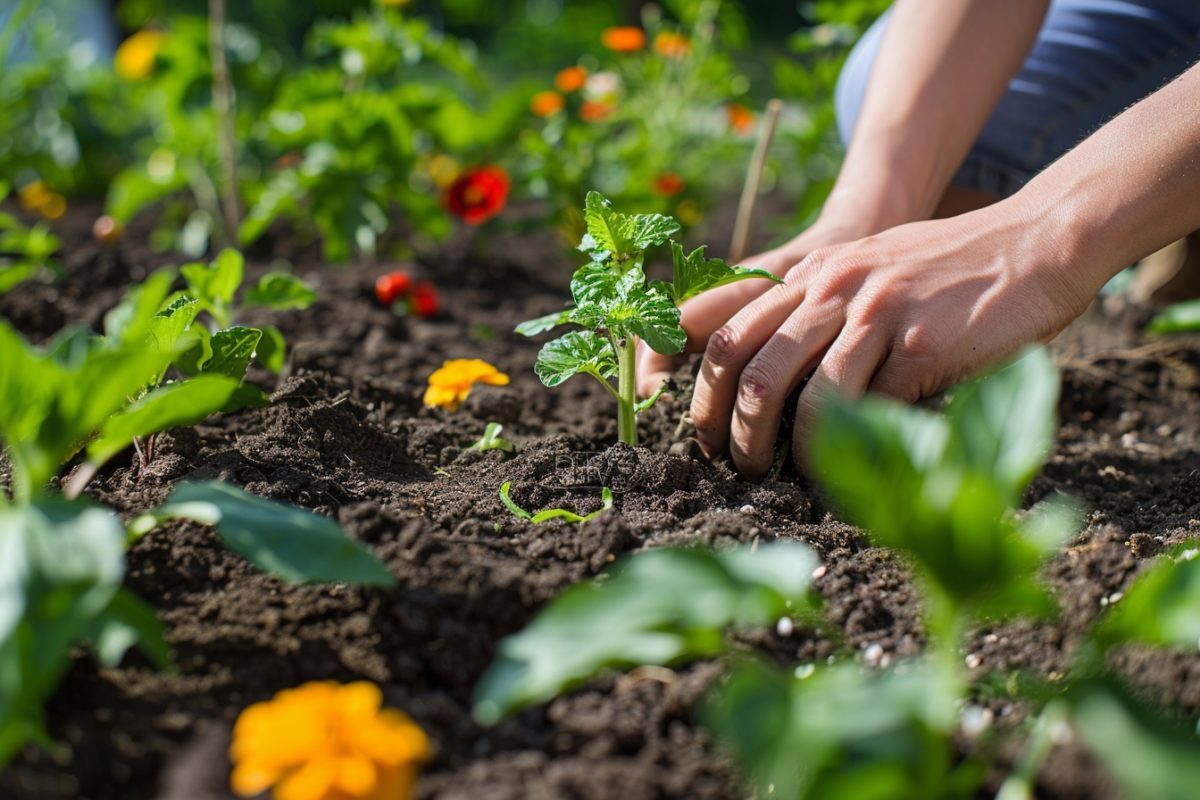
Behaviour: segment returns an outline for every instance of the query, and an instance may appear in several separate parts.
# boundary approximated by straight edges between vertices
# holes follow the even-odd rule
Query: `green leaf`
[[[210,344],[213,356],[202,366],[203,374],[221,374],[241,381],[244,377],[248,364],[262,336],[262,331],[256,328],[237,326],[213,333]]]
[[[1051,427],[1056,381],[1041,368],[1045,360],[1034,360],[1015,372],[1005,372],[960,389],[947,417],[871,397],[852,405],[834,396],[828,400],[809,440],[814,473],[849,522],[867,528],[876,542],[912,554],[920,571],[960,605],[991,614],[1043,613],[1051,608],[1048,597],[1033,578],[1041,561],[1071,529],[1070,513],[1053,513],[1017,524],[1010,513],[1025,482],[1040,461],[1040,446]],[[1026,415],[1019,421],[1002,409],[1005,401],[1022,406]]]
[[[673,664],[688,658],[711,656],[726,649],[725,630],[732,625],[744,627],[770,624],[803,604],[816,558],[806,546],[796,543],[772,543],[751,552],[747,547],[726,554],[694,550],[655,550],[625,559],[604,580],[573,586],[548,604],[527,628],[499,643],[498,655],[476,687],[474,715],[482,723],[490,725],[517,708],[543,701],[608,668],[648,664]]]
[[[681,352],[686,343],[687,335],[680,323],[681,313],[668,294],[656,287],[649,287],[641,296],[636,298],[631,316],[624,323],[625,328],[644,342],[655,352],[666,355],[672,355]]]
[[[180,296],[150,319],[148,329],[148,343],[155,350],[161,352],[175,353],[191,327],[201,309],[201,304],[195,298]]]
[[[112,512],[81,501],[36,501],[28,505],[0,509],[0,765],[31,737],[43,731],[41,704],[49,697],[70,662],[70,651],[92,633],[119,591],[124,574],[125,529]],[[107,653],[114,656],[117,643],[109,643]]]
[[[510,495],[511,482],[506,482],[500,487],[499,495],[502,502],[509,511],[519,518],[537,524],[554,520],[560,520],[570,523],[581,523],[586,522],[611,509],[614,499],[611,490],[607,487],[602,487],[602,504],[601,508],[585,515],[581,515],[567,509],[557,508],[546,509],[535,513],[528,512],[513,501]]]
[[[286,273],[272,272],[263,276],[254,287],[248,290],[245,296],[245,304],[279,310],[290,309],[304,309],[311,305],[317,298],[315,291],[297,277]]]
[[[1147,326],[1147,332],[1157,334],[1163,334],[1195,331],[1200,330],[1200,299],[1193,299],[1169,306],[1154,317]]]
[[[231,413],[241,410],[255,408],[262,408],[270,405],[270,397],[264,390],[257,386],[244,382],[236,388],[228,401],[220,410],[224,413]]]
[[[6,264],[0,263],[0,294],[4,294],[22,282],[35,275],[41,269],[39,264]]]
[[[258,567],[291,583],[314,582],[340,582],[385,587],[393,586],[395,581],[384,565],[362,545],[346,537],[335,522],[302,509],[253,496],[236,487],[220,482],[182,483],[174,490],[166,503],[153,513],[156,518],[185,518],[215,526],[223,542]]]
[[[531,337],[548,331],[560,325],[565,324],[570,321],[572,308],[567,309],[523,322],[516,326],[514,332],[520,335]]]
[[[1200,560],[1196,546],[1180,547],[1160,559],[1158,563],[1140,575],[1126,591],[1118,604],[1110,609],[1095,630],[1094,636],[1106,644],[1133,642],[1181,647],[1192,651],[1200,640]]]
[[[521,507],[517,503],[511,499],[510,493],[511,485],[511,481],[506,481],[501,486],[499,490],[499,496],[503,505],[513,514],[519,518],[525,520],[532,520],[532,514]]]
[[[143,343],[151,330],[154,318],[161,308],[175,278],[174,271],[169,269],[161,269],[152,274],[144,282],[129,289],[121,302],[106,314],[104,320],[105,338],[114,344],[138,345]]]
[[[685,255],[683,247],[676,242],[672,242],[673,280],[671,285],[675,302],[679,304],[708,290],[750,278],[758,278],[770,280],[776,283],[783,283],[782,279],[766,270],[732,266],[720,259],[708,259],[704,257],[705,247],[700,247]]]
[[[951,457],[961,462],[964,468],[991,475],[1001,489],[1007,492],[1009,504],[1018,504],[1022,491],[1039,469],[1053,444],[1057,426],[1056,410],[1059,393],[1058,373],[1045,349],[1034,349],[1018,356],[1014,362],[983,379],[964,384],[954,390],[947,412],[954,432],[951,442]]]
[[[267,325],[261,328],[262,336],[256,348],[256,358],[263,367],[275,374],[280,374],[286,362],[286,342],[281,331],[275,325]]]
[[[1096,755],[1102,767],[1116,777],[1128,796],[1140,800],[1190,800],[1196,796],[1196,787],[1200,785],[1200,744],[1193,726],[1186,728],[1175,726],[1150,714],[1144,706],[1113,685],[1102,683],[1088,683],[1072,689],[1068,696],[1071,707],[1072,727]]]
[[[183,382],[163,386],[153,390],[136,402],[105,420],[99,436],[87,446],[89,462],[98,467],[129,446],[135,437],[143,437],[169,428],[197,423],[223,408],[238,387],[239,381],[222,375],[201,375]]]
[[[548,387],[556,386],[577,374],[588,373],[605,382],[615,376],[617,371],[616,359],[609,340],[591,331],[573,331],[545,344],[539,352],[535,366],[535,371],[541,381]]]
[[[195,336],[194,341],[176,356],[173,362],[177,369],[185,376],[194,376],[200,373],[213,357],[212,341],[212,335],[204,325],[194,325],[189,328],[189,333]]]
[[[123,587],[114,596],[110,603],[96,619],[88,636],[102,665],[116,667],[130,647],[138,646],[161,670],[170,666],[170,651],[163,634],[163,626],[158,620],[153,609]]]
[[[868,673],[853,665],[817,669],[808,677],[794,677],[749,660],[740,662],[726,679],[718,683],[701,710],[701,718],[759,785],[761,795],[785,798],[818,797],[874,798],[971,796],[973,791],[953,792],[949,788],[960,780],[981,779],[984,773],[976,769],[961,777],[953,775],[955,758],[952,736],[957,717],[958,681],[952,676],[936,673],[930,664],[909,664],[903,672]]]
[[[630,261],[640,264],[642,254],[650,247],[663,244],[680,229],[679,223],[670,217],[658,214],[646,214],[631,216],[614,212],[611,203],[596,191],[590,191],[585,198],[584,218],[587,233],[579,249],[586,252],[596,261],[607,261],[610,255],[619,263]]]

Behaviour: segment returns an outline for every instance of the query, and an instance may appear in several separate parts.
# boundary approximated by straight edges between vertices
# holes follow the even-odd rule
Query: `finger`
[[[792,446],[797,465],[807,461],[807,440],[820,411],[830,396],[838,395],[848,399],[856,399],[864,394],[873,377],[888,357],[890,338],[886,331],[888,327],[883,321],[872,324],[848,324],[830,347],[798,399]]]
[[[675,356],[667,356],[657,353],[651,349],[643,342],[639,342],[636,353],[636,375],[637,391],[640,397],[648,397],[658,390],[669,378],[679,363],[679,358]]]
[[[745,308],[712,334],[707,345],[691,404],[691,414],[702,450],[710,457],[725,451],[729,440],[731,418],[739,380],[743,368],[788,318],[804,297],[804,283],[791,279],[786,284],[777,285]]]
[[[810,304],[802,303],[743,369],[739,381],[732,421],[729,449],[738,471],[753,479],[761,478],[770,468],[786,399],[807,373],[818,363],[821,355],[838,336],[845,321],[844,313],[840,307],[812,308]]]

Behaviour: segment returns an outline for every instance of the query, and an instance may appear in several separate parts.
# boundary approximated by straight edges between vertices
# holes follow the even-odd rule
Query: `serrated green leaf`
[[[581,249],[588,248],[585,252],[607,252],[613,254],[619,254],[627,248],[628,242],[622,221],[623,217],[612,210],[612,204],[598,192],[588,191],[585,200],[584,219],[588,237],[581,244]]]
[[[238,387],[239,380],[222,375],[201,375],[186,381],[156,388],[134,403],[105,420],[98,437],[88,444],[87,451],[89,462],[98,467],[129,446],[135,437],[142,437],[177,426],[195,424],[222,409]]]
[[[616,359],[609,340],[589,330],[571,332],[549,342],[540,349],[534,371],[547,387],[557,386],[576,374],[588,373],[604,381],[615,376],[617,369]]]
[[[145,340],[152,325],[152,320],[162,307],[175,277],[174,270],[162,269],[152,274],[142,283],[131,287],[118,305],[109,311],[104,318],[105,338],[113,344],[139,345]]]
[[[632,315],[624,323],[625,328],[644,342],[655,352],[665,355],[671,355],[681,352],[686,343],[687,335],[680,323],[681,313],[669,296],[660,289],[649,288],[634,300]]]
[[[705,247],[700,247],[686,255],[680,243],[672,242],[673,279],[671,285],[674,299],[677,304],[712,289],[750,278],[768,279],[776,283],[782,283],[782,279],[765,270],[731,266],[721,259],[709,259],[704,256]]]
[[[573,308],[567,309],[523,322],[515,327],[514,332],[520,335],[531,337],[551,330],[570,321]]]
[[[179,484],[164,505],[153,513],[158,519],[185,518],[214,526],[225,544],[261,569],[292,583],[317,582],[339,582],[386,587],[394,586],[395,580],[381,562],[362,545],[346,537],[335,522],[302,509],[253,496],[234,486],[216,481]]]
[[[641,214],[633,216],[628,224],[633,250],[644,251],[654,246],[658,246],[667,242],[669,238],[680,230],[680,225],[676,220],[668,216],[660,214]]]
[[[584,219],[587,231],[579,249],[589,254],[596,261],[607,261],[610,255],[621,265],[631,260],[639,264],[641,254],[650,247],[663,244],[680,229],[679,223],[670,217],[659,214],[643,214],[631,216],[613,211],[611,203],[596,191],[590,191],[585,198]]]
[[[221,374],[241,381],[244,377],[249,362],[262,336],[262,331],[256,328],[237,326],[214,333],[210,342],[212,356],[202,367],[202,374]]]
[[[712,553],[699,550],[655,550],[623,560],[604,581],[573,586],[546,606],[528,627],[500,643],[497,657],[476,687],[474,714],[479,721],[490,725],[517,708],[545,700],[607,668],[649,664],[673,664],[688,658],[713,656],[726,648],[725,630],[731,625],[746,626],[769,624],[804,603],[807,584],[816,560],[809,548],[796,543],[776,543],[759,547],[755,553]],[[782,572],[790,576],[783,586],[777,578]]]
[[[251,288],[245,294],[245,305],[256,306],[278,310],[291,309],[304,309],[311,305],[317,298],[315,291],[297,277],[286,273],[274,272],[265,275]]]

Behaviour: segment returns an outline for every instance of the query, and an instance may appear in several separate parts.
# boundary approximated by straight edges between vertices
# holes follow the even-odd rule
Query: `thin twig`
[[[234,101],[225,44],[225,0],[209,0],[209,44],[213,78],[213,90],[212,103],[217,123],[217,142],[223,197],[222,206],[225,244],[231,246],[237,245],[240,213],[237,190],[237,165],[236,138],[233,115]]]
[[[729,251],[729,261],[735,263],[739,261],[745,256],[749,237],[751,221],[767,157],[783,105],[779,99],[772,99],[767,104],[764,114],[759,138],[752,156],[740,199]]]

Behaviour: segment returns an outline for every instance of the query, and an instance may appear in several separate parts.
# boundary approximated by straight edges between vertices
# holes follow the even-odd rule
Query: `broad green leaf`
[[[0,263],[0,294],[4,294],[22,282],[35,275],[40,270],[40,265],[23,263],[11,264]]]
[[[971,606],[974,612],[994,614],[1041,613],[1050,610],[1049,598],[1034,580],[1039,563],[1074,528],[1071,513],[1046,511],[1018,525],[1010,513],[1026,480],[1038,463],[1045,431],[1053,432],[1043,417],[1053,414],[1053,389],[1047,389],[1047,376],[1035,360],[1029,368],[1001,374],[964,388],[947,417],[871,397],[852,405],[836,397],[829,398],[809,439],[814,474],[849,521],[867,529],[878,543],[910,553],[920,571],[958,603]],[[996,408],[1003,400],[1020,394],[1026,385],[1030,395],[1024,420],[1034,435]],[[976,424],[989,427],[990,435],[967,429]]]
[[[872,674],[852,665],[816,669],[808,678],[794,677],[748,659],[738,664],[727,678],[716,685],[702,707],[701,719],[731,751],[766,796],[792,799],[812,797],[882,798],[971,796],[971,783],[984,775],[972,765],[959,775],[951,736],[956,722],[960,686],[953,676],[936,673],[929,664],[906,664],[906,669]],[[952,792],[950,786],[963,780],[968,791]]]
[[[681,352],[686,343],[687,335],[680,323],[681,313],[669,296],[659,288],[651,287],[634,300],[632,314],[624,323],[624,327],[647,344],[653,351],[666,355],[671,355]]]
[[[70,663],[70,651],[90,635],[119,592],[124,573],[125,529],[112,512],[82,501],[70,502],[56,500],[0,509],[0,764],[4,763],[26,740],[42,731],[41,707]],[[108,642],[107,654],[118,657],[117,642]]]
[[[1189,332],[1200,330],[1200,299],[1195,299],[1182,302],[1169,306],[1154,317],[1150,322],[1147,328],[1148,332],[1158,334]]]
[[[1042,465],[1054,441],[1059,384],[1058,373],[1045,349],[1035,349],[1018,356],[1014,362],[982,379],[964,384],[954,390],[947,411],[953,431],[950,447],[951,457],[959,461],[964,467],[992,477],[1011,505],[1019,502],[1021,492]]]
[[[617,365],[611,344],[607,339],[591,331],[573,331],[545,344],[540,350],[535,366],[535,371],[541,381],[548,387],[557,386],[576,374],[585,373],[590,374],[601,380],[608,380],[616,375]]]
[[[258,283],[247,291],[244,300],[246,305],[263,307],[277,310],[290,309],[305,309],[316,300],[317,295],[310,287],[297,277],[286,273],[272,272],[263,276]]]
[[[157,351],[174,353],[200,311],[200,303],[196,299],[185,296],[180,296],[152,317],[149,322],[148,341],[151,347]]]
[[[574,274],[571,283],[571,290],[575,307],[568,312],[568,320],[587,327],[593,327],[601,321],[609,310],[619,302],[622,275],[605,264],[593,262],[580,267]]]
[[[163,636],[163,628],[152,608],[123,587],[113,597],[109,604],[96,618],[87,637],[91,642],[101,663],[109,667],[117,666],[126,652],[136,645],[161,669],[166,669],[170,663],[170,650]]]
[[[261,329],[262,337],[258,343],[256,350],[256,357],[259,363],[274,374],[280,374],[286,362],[286,342],[281,331],[275,325],[266,325]]]
[[[227,403],[220,410],[224,413],[232,413],[243,409],[262,408],[270,405],[270,397],[263,389],[252,384],[243,382],[235,389]]]
[[[220,482],[182,483],[172,493],[167,502],[152,514],[159,519],[184,518],[215,526],[224,544],[260,568],[290,583],[315,582],[340,582],[386,587],[394,585],[395,581],[384,565],[362,545],[346,537],[335,522],[302,509],[253,496],[236,487]]]
[[[189,333],[195,336],[194,341],[179,353],[173,362],[177,369],[185,376],[194,376],[200,373],[213,357],[212,341],[212,335],[207,328],[202,325],[194,325],[189,329]]]
[[[1134,642],[1181,647],[1192,651],[1200,640],[1200,560],[1196,546],[1188,546],[1161,558],[1159,562],[1138,577],[1126,591],[1120,602],[1109,610],[1096,628],[1095,636],[1107,644]]]
[[[202,366],[203,374],[220,374],[239,380],[243,379],[249,362],[262,336],[262,331],[256,328],[237,326],[214,333],[210,342],[212,357]]]
[[[1073,728],[1094,753],[1105,770],[1115,776],[1128,797],[1144,800],[1192,800],[1200,783],[1200,741],[1193,725],[1186,728],[1172,725],[1148,712],[1147,708],[1113,685],[1101,683],[1088,683],[1075,688],[1068,694]]]
[[[143,437],[169,428],[197,423],[223,408],[239,384],[239,380],[222,375],[201,375],[183,382],[163,386],[153,390],[136,402],[105,420],[99,435],[87,447],[88,460],[96,466],[102,465],[130,445],[135,437]]]
[[[548,331],[560,325],[565,324],[571,319],[572,308],[567,309],[523,322],[516,326],[514,332],[520,335],[531,337]]]
[[[808,583],[817,559],[807,547],[797,543],[773,543],[751,552],[716,553],[699,550],[653,550],[624,560],[605,579],[571,587],[545,607],[528,627],[500,643],[497,657],[476,687],[474,715],[483,724],[492,724],[515,709],[548,699],[606,669],[648,664],[668,665],[687,659],[714,655],[726,649],[725,631],[731,624],[744,627],[770,624],[805,604]]]
[[[239,251],[231,249],[223,249],[217,256],[210,266],[208,279],[206,287],[208,297],[222,301],[226,303],[231,303],[235,294],[242,282],[244,275],[244,259]]]
[[[113,344],[139,345],[145,340],[151,329],[153,319],[167,297],[175,277],[174,270],[162,269],[152,274],[144,282],[129,289],[122,301],[104,316],[104,329],[106,339]]]
[[[587,234],[579,248],[597,261],[607,261],[610,254],[620,264],[630,261],[640,264],[642,253],[650,247],[663,244],[680,229],[678,222],[667,216],[656,214],[630,216],[613,211],[611,203],[596,191],[590,191],[585,198],[584,218]]]
[[[704,256],[705,247],[700,247],[687,254],[679,243],[671,242],[673,268],[672,290],[675,302],[679,304],[708,290],[746,279],[755,278],[767,279],[781,284],[783,280],[767,270],[730,266],[722,259],[709,259]]]

